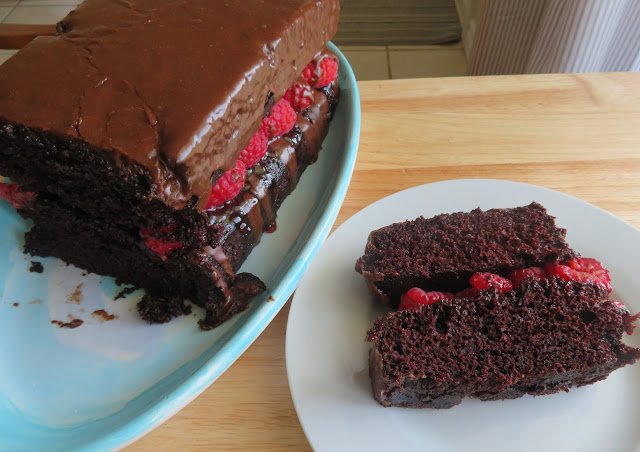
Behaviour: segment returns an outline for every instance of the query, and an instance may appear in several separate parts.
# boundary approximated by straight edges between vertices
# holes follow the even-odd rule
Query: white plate
[[[420,186],[394,194],[367,207],[342,224],[326,241],[302,280],[295,294],[288,322],[286,341],[287,368],[291,392],[300,421],[313,448],[318,451],[430,450],[435,451],[627,451],[640,449],[640,365],[628,366],[615,372],[605,381],[564,393],[535,398],[528,396],[515,400],[488,402],[466,399],[458,406],[448,410],[384,408],[372,398],[367,363],[369,344],[364,341],[365,333],[385,310],[368,295],[363,277],[354,271],[355,260],[361,257],[369,231],[394,222],[452,212],[526,205],[533,201],[541,202],[557,220],[557,224],[568,229],[567,240],[572,247],[583,255],[599,259],[610,269],[614,288],[613,297],[624,301],[634,313],[640,311],[640,231],[597,207],[572,197],[540,187],[512,182],[491,180],[455,180]],[[640,346],[639,332],[624,342]]]

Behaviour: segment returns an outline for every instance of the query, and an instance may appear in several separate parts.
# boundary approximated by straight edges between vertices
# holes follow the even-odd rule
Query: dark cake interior
[[[505,293],[490,289],[473,297],[439,301],[418,310],[412,309],[394,312],[378,320],[368,334],[366,339],[375,343],[370,353],[370,367],[374,396],[385,406],[448,408],[459,404],[465,396],[487,400],[513,399],[525,395],[543,395],[593,383],[606,378],[611,372],[640,358],[640,350],[626,346],[620,341],[624,332],[631,334],[637,315],[633,316],[623,304],[607,299],[608,291],[597,285],[553,278],[540,281],[533,279],[526,280],[521,288]]]
[[[159,323],[185,311],[184,298],[206,308],[206,318],[199,323],[203,329],[210,329],[246,307],[248,299],[266,288],[254,275],[235,274],[265,231],[275,230],[277,210],[294,188],[306,167],[316,160],[338,101],[337,57],[323,47],[337,29],[338,1],[277,0],[267,5],[253,0],[243,3],[196,0],[188,3],[141,0],[120,3],[103,0],[88,0],[58,24],[58,36],[36,39],[0,68],[0,173],[11,178],[11,184],[2,184],[0,194],[35,224],[25,237],[25,251],[37,256],[55,256],[85,269],[145,288],[148,294],[138,308],[144,319]],[[252,143],[259,135],[264,145],[257,157]],[[157,72],[149,77],[149,67]]]

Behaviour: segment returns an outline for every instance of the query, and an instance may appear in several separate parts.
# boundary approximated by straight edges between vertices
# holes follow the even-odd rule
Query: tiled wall
[[[81,0],[0,0],[0,22],[4,23],[25,24],[55,24],[65,16],[81,2]],[[8,59],[16,51],[12,50],[0,50],[0,64]]]
[[[466,69],[466,61],[462,43],[449,45],[427,46],[342,46],[341,49],[351,64],[358,80],[375,80],[409,78],[461,76],[465,75]]]

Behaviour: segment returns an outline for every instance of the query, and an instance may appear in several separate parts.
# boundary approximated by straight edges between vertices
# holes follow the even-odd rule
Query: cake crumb
[[[185,301],[179,298],[164,299],[145,294],[137,305],[138,312],[141,318],[146,321],[159,324],[168,322],[173,318],[189,314],[193,311],[191,305],[186,304]]]
[[[31,263],[31,267],[29,269],[30,272],[41,273],[43,272],[43,266],[41,262],[36,261],[32,261]]]
[[[134,292],[137,289],[134,287],[127,287],[125,288],[124,288],[115,296],[114,301],[115,301],[121,298],[126,298],[126,296]]]
[[[18,302],[14,302],[12,305],[15,307],[18,307],[19,305],[19,303]]]
[[[84,322],[83,320],[79,319],[75,318],[77,319],[73,319],[69,322],[63,322],[59,320],[51,320],[51,323],[57,325],[61,328],[68,328],[72,329],[81,326]]]
[[[104,309],[100,309],[92,312],[91,315],[95,318],[102,322],[113,320],[118,318],[118,315],[112,314],[107,313]]]
[[[273,296],[269,296],[268,301],[272,302],[276,300],[275,299]]]
[[[76,286],[76,287],[74,291],[67,297],[67,303],[81,304],[79,303],[81,303],[83,299],[83,295],[82,291],[84,284],[85,283],[81,283]]]

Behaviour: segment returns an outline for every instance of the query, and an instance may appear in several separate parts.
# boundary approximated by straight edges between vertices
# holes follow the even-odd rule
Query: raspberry
[[[218,180],[212,189],[210,196],[206,204],[204,209],[207,210],[213,209],[220,206],[229,200],[234,198],[240,191],[244,184],[246,173],[246,165],[240,160],[238,160],[233,168],[225,172]]]
[[[36,194],[31,192],[23,192],[19,190],[19,185],[15,183],[0,183],[0,197],[10,202],[14,208],[18,209],[22,209],[28,207],[31,202],[36,198]]]
[[[547,275],[544,269],[540,267],[528,267],[530,268],[518,269],[513,271],[509,274],[508,278],[512,283],[514,287],[520,287],[525,277],[529,277],[540,280],[546,279]]]
[[[544,268],[549,276],[555,276],[567,281],[576,281],[597,284],[602,286],[609,291],[612,290],[609,273],[602,265],[599,261],[589,258],[578,258],[558,264],[549,264]]]
[[[166,256],[176,249],[180,248],[182,244],[175,242],[167,242],[161,239],[157,238],[153,236],[154,232],[152,230],[141,228],[140,231],[140,237],[144,240],[145,244],[149,250],[159,255],[163,259],[161,260],[166,260]],[[167,228],[161,228],[161,231],[167,229],[172,230]]]
[[[602,263],[592,258],[576,258],[571,261],[571,266],[579,271],[589,273],[598,278],[607,286],[611,288],[610,284],[611,280],[609,272],[602,264]],[[573,267],[574,264],[577,267]]]
[[[414,309],[418,309],[422,306],[432,304],[438,301],[446,299],[450,300],[453,299],[453,294],[433,291],[427,292],[419,288],[416,287],[409,289],[409,291],[401,296],[401,301],[398,310]]]
[[[269,140],[285,134],[292,129],[297,119],[297,115],[294,109],[285,99],[282,99],[275,104],[269,116],[265,117],[262,121],[261,129]]]
[[[248,145],[240,154],[239,158],[245,165],[248,168],[253,166],[260,161],[267,151],[268,145],[268,139],[262,130],[259,130],[251,139]]]
[[[313,85],[312,84],[314,78],[314,74],[316,66],[316,64],[315,60],[312,60],[305,68],[302,73],[303,77],[309,85]]]
[[[337,76],[338,72],[338,61],[333,58],[325,57],[318,63],[318,68],[315,69],[318,76],[316,87],[321,88],[327,86],[332,83]],[[318,69],[319,67],[319,75],[318,73]]]
[[[470,283],[472,287],[478,289],[482,290],[486,290],[493,286],[498,292],[503,293],[512,290],[513,286],[510,280],[502,277],[498,275],[484,272],[486,273],[474,273],[470,279]]]
[[[317,62],[314,60],[307,65],[303,71],[303,77],[311,87],[320,88],[327,86],[337,77],[338,71],[338,60],[330,57],[325,57]]]
[[[309,107],[313,98],[313,93],[309,85],[304,84],[295,84],[285,92],[284,97],[294,109],[296,112],[300,112],[305,109]]]

